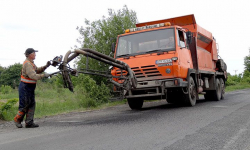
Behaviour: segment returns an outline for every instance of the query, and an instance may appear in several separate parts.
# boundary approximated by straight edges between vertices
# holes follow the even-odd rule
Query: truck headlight
[[[172,57],[173,62],[174,61],[178,60],[178,57]]]

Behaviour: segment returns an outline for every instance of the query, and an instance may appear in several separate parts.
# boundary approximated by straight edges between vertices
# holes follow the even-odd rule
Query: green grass
[[[226,92],[228,92],[238,90],[250,88],[250,84],[248,83],[237,83],[239,84],[228,86],[226,88]]]
[[[81,111],[94,110],[102,109],[106,108],[123,104],[125,104],[125,101],[121,101],[111,102],[104,104],[99,105],[96,107],[92,107],[86,108],[80,107],[80,105],[76,102],[74,102],[69,100],[64,102],[58,103],[52,103],[48,102],[42,103],[40,102],[36,104],[35,116],[33,117],[37,118],[41,118],[47,116],[51,116],[61,114],[65,114],[65,113]],[[15,105],[15,106],[10,109],[7,111],[2,112],[3,120],[11,121],[14,117],[16,114],[18,110],[18,106]]]
[[[1,101],[14,98],[18,98],[18,90],[17,89],[13,89],[10,93],[6,94],[0,94],[0,101]]]
[[[38,102],[36,105],[35,117],[38,118],[40,118],[44,116],[48,116],[55,115],[63,113],[70,112],[75,110],[79,110],[80,108],[79,103],[71,100],[65,100],[67,101],[59,102],[52,102],[54,103],[48,102]]]
[[[47,84],[39,83],[37,86],[35,93],[36,104],[35,117],[36,118],[43,118],[41,117],[56,115],[71,112],[80,111],[93,110],[106,108],[125,103],[125,101],[120,101],[110,102],[102,104],[96,103],[96,104],[92,106],[84,105],[91,103],[86,99],[84,99],[84,96],[80,96],[75,93],[70,92],[68,89],[54,87],[54,86]],[[17,103],[6,111],[6,110],[0,112],[0,116],[5,120],[9,121],[13,119],[16,114],[18,110],[18,101]],[[0,107],[5,104],[8,100],[14,98],[18,98],[18,92],[17,90],[13,90],[13,91],[7,94],[1,94],[0,101]]]

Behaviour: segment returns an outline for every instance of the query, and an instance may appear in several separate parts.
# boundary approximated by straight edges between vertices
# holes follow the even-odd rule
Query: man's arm
[[[36,71],[38,74],[44,72],[51,64],[49,60],[46,65],[38,68],[37,69]]]
[[[33,68],[33,67],[30,63],[26,63],[24,66],[25,72],[28,77],[35,80],[38,80],[44,77],[44,74],[37,74]]]

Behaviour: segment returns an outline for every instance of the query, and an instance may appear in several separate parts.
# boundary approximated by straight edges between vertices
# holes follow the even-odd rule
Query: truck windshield
[[[116,54],[117,57],[121,57],[125,56],[134,55],[153,52],[164,51],[170,51],[175,50],[175,37],[174,30],[175,29],[171,28],[169,29],[165,29],[150,31],[127,35],[119,37],[118,44],[118,46]]]

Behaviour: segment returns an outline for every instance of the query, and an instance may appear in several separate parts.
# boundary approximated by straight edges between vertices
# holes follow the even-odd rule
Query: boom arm
[[[129,90],[133,88],[134,89],[136,88],[137,82],[136,78],[134,73],[129,66],[125,63],[103,54],[93,50],[85,48],[81,48],[83,49],[72,50],[74,51],[69,51],[66,53],[63,61],[58,61],[57,57],[54,59],[52,64],[55,64],[52,66],[56,66],[59,65],[59,72],[55,72],[57,73],[61,72],[63,77],[64,85],[65,88],[69,88],[69,90],[73,92],[73,85],[71,81],[70,74],[73,75],[77,75],[78,73],[91,74],[104,76],[110,78],[110,82],[123,89]],[[87,57],[90,57],[97,60],[110,65],[114,66],[123,70],[127,71],[129,73],[125,76],[121,75],[122,76],[115,76],[104,74],[100,74],[104,72],[92,70],[81,71],[77,71],[69,67],[68,68],[68,63],[78,56],[80,54],[81,54]],[[112,80],[112,78],[120,78],[125,79],[125,82],[121,83],[115,82],[117,81]]]

